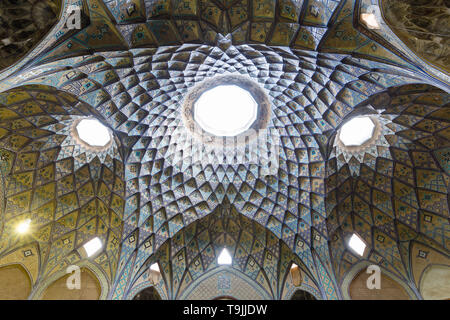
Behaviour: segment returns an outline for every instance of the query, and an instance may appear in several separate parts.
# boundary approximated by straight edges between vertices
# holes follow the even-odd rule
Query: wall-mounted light
[[[27,219],[18,224],[16,229],[18,233],[23,234],[27,233],[29,231],[31,222],[31,219]]]

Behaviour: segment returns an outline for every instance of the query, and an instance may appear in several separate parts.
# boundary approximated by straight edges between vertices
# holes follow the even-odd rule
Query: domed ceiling
[[[49,31],[56,23],[61,9],[61,0],[5,0],[0,3],[0,70],[12,65],[16,62],[32,49]]]
[[[371,30],[360,20],[359,13],[377,1],[329,0],[274,0],[154,1],[89,0],[64,2],[64,8],[79,9],[84,20],[81,30],[69,30],[63,22],[69,15],[68,11],[33,57],[24,58],[23,65],[0,77],[0,150],[3,185],[1,213],[0,265],[19,259],[30,271],[36,291],[42,290],[71,264],[85,265],[95,272],[110,299],[130,299],[142,289],[153,284],[162,298],[175,299],[186,296],[197,280],[219,267],[215,261],[219,249],[225,246],[234,254],[233,271],[255,282],[262,295],[275,299],[286,298],[291,285],[285,279],[292,262],[300,266],[304,288],[320,299],[343,299],[341,288],[345,277],[362,261],[376,263],[402,281],[419,297],[413,250],[431,251],[448,258],[450,233],[448,204],[450,139],[448,82],[411,59],[408,51]],[[225,156],[214,146],[195,139],[183,116],[185,99],[192,89],[219,75],[242,77],[257,84],[269,101],[266,129],[276,134],[259,146],[259,162]],[[377,137],[360,148],[347,148],[338,142],[339,129],[355,115],[370,116],[377,124]],[[94,116],[113,132],[112,144],[100,151],[82,146],[73,134],[73,122]],[[77,249],[96,235],[105,244],[95,259],[85,259]],[[348,237],[356,231],[369,247],[361,258],[347,248]],[[20,237],[12,231],[18,222],[30,218],[33,232]],[[161,267],[160,277],[154,281],[150,267],[156,261]],[[267,171],[266,163],[276,149],[277,160],[275,168]],[[236,146],[238,155],[247,152],[245,144]],[[200,151],[208,156],[196,157]]]
[[[449,40],[450,34],[448,28],[450,21],[450,2],[443,0],[387,0],[381,2],[384,15],[388,24],[396,33],[402,41],[406,43],[412,50],[422,58],[449,73]]]

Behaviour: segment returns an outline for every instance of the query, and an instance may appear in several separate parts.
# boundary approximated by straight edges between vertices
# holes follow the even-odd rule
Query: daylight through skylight
[[[363,256],[365,251],[366,245],[362,240],[357,234],[353,234],[349,241],[349,245],[351,249],[357,253],[358,255]]]
[[[372,121],[370,117],[365,116],[363,117],[356,117],[347,122],[341,127],[339,137],[342,143],[346,146],[359,146],[363,144],[372,138],[374,132],[375,126],[374,122]]]
[[[111,139],[111,135],[107,127],[106,127],[96,119],[83,119],[77,124],[76,128],[79,138],[87,144],[91,146],[100,147],[104,147],[109,143]]]
[[[94,255],[102,248],[102,244],[101,240],[97,237],[94,238],[88,242],[83,246],[85,250],[88,257],[90,257]]]
[[[258,107],[256,102],[248,91],[241,88],[235,85],[219,85],[203,93],[196,102],[194,108],[194,119],[206,132],[218,136],[235,136],[249,129],[252,124],[256,120]]]
[[[231,265],[232,263],[232,258],[229,252],[225,247],[220,254],[218,258],[218,264],[221,265]]]

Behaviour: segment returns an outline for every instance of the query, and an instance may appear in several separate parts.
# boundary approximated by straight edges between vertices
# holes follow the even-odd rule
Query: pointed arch
[[[159,294],[157,290],[154,286],[150,286],[152,287],[148,287],[138,292],[133,298],[133,300],[161,300],[161,296]]]
[[[409,286],[406,282],[385,268],[381,268],[381,289],[367,289],[366,280],[369,274],[366,274],[366,268],[372,264],[367,261],[361,261],[353,266],[346,274],[343,278],[341,289],[343,299],[347,300],[358,299],[379,300],[390,299],[411,300],[415,300],[419,299],[417,291]]]
[[[32,288],[32,281],[27,270],[26,270],[22,264],[11,264],[4,266],[0,267],[0,300],[26,300],[30,296]]]
[[[442,265],[432,264],[427,267],[423,273],[420,282],[420,292],[424,300],[450,300],[450,266],[446,265]]]
[[[72,275],[65,270],[63,270],[55,273],[48,278],[41,281],[38,287],[33,294],[32,299],[35,300],[105,300],[109,292],[110,286],[103,271],[98,267],[92,263],[86,261],[77,265],[80,269],[80,285],[81,285],[80,289],[74,289],[70,290],[67,286],[67,278]]]

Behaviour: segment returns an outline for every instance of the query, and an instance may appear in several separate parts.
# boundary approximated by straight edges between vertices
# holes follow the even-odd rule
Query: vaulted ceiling
[[[384,15],[386,22],[403,42],[409,46],[413,51],[426,61],[444,70],[448,73],[450,64],[449,57],[449,41],[450,34],[448,28],[450,21],[450,2],[443,0],[411,0],[403,1],[395,0],[391,1],[381,1]]]
[[[61,10],[61,0],[3,0],[0,5],[0,70],[10,66],[16,62],[37,45],[56,23]]]
[[[362,260],[378,264],[409,286],[418,285],[412,247],[421,246],[448,258],[450,229],[448,204],[450,149],[448,77],[440,68],[448,58],[445,51],[431,55],[412,46],[398,33],[401,43],[385,22],[378,30],[368,29],[359,16],[379,3],[374,0],[218,0],[206,1],[150,0],[67,1],[62,2],[62,15],[44,41],[26,40],[36,46],[21,61],[4,60],[6,69],[0,76],[0,146],[2,185],[0,265],[19,259],[30,271],[34,286],[43,288],[70,264],[88,265],[110,289],[108,299],[129,298],[147,285],[156,285],[162,298],[179,298],[198,278],[218,267],[215,258],[220,247],[227,246],[234,254],[233,269],[258,283],[263,293],[275,299],[284,298],[286,275],[292,261],[300,267],[305,288],[319,298],[340,299],[343,279]],[[190,133],[182,117],[184,99],[191,88],[212,77],[226,74],[239,75],[258,83],[270,101],[268,128],[276,131],[279,139],[279,163],[276,171],[262,176],[260,163],[217,162],[217,158],[195,159],[195,151],[203,147]],[[336,137],[342,124],[356,115],[371,115],[380,126],[377,138],[368,146],[355,151],[338,144]],[[73,121],[93,115],[113,131],[113,144],[100,152],[79,144],[71,132]],[[76,250],[95,235],[106,244],[93,261],[83,258]],[[347,248],[347,239],[356,231],[369,246],[363,258],[355,255]],[[25,218],[32,219],[32,233],[18,237],[12,229]],[[81,30],[69,29],[65,22],[75,7],[80,9]],[[161,282],[149,282],[151,263],[161,264]],[[384,16],[390,10],[383,1]],[[8,5],[26,4],[9,0]],[[33,45],[23,46],[23,53]]]

